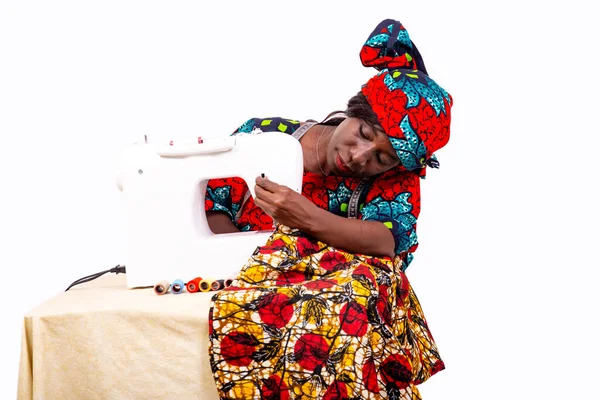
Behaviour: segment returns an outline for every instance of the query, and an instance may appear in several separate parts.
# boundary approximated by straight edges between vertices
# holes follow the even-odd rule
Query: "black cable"
[[[105,272],[96,273],[79,279],[72,283],[75,284],[77,284],[89,281],[89,280],[94,279],[98,277],[107,272],[108,271],[103,271]]]
[[[67,291],[72,287],[79,284],[88,282],[97,278],[109,272],[116,273],[125,273],[125,266],[123,266],[117,265],[115,268],[90,275],[79,279],[72,283],[65,291]]]
[[[81,278],[73,282],[65,291],[65,292],[69,290],[72,287],[76,285],[88,282],[97,278],[105,274],[106,273],[110,272],[110,270],[107,270],[102,272],[87,276],[88,277]]]
[[[125,266],[117,265],[117,266],[111,269],[96,273],[79,279],[73,282],[65,291],[66,292],[67,291],[72,287],[79,284],[88,282],[98,278],[99,277],[107,273],[115,273],[117,274],[122,273],[126,273],[126,268]]]

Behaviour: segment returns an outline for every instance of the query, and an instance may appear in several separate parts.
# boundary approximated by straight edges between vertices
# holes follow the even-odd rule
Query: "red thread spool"
[[[186,284],[186,288],[189,293],[192,293],[200,291],[199,290],[200,281],[202,281],[202,279],[201,277],[197,277],[191,280]]]

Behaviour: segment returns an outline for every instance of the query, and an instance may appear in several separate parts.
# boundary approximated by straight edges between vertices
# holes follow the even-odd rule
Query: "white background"
[[[3,275],[0,398],[15,397],[23,316],[26,312],[65,289],[74,279],[124,263],[124,217],[115,180],[115,158],[123,148],[147,135],[152,142],[229,132],[250,117],[324,118],[330,111],[345,108],[345,103],[375,71],[359,64],[359,49],[378,22],[388,17],[402,21],[423,55],[431,77],[454,96],[451,141],[437,153],[442,166],[422,182],[422,210],[418,227],[420,247],[408,273],[448,368],[420,387],[425,399],[600,399],[598,380],[598,232],[598,75],[596,14],[578,2],[388,1],[251,2],[149,1],[0,1],[0,263]]]

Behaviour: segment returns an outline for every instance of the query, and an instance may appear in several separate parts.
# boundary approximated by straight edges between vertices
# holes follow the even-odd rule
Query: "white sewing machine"
[[[213,178],[240,177],[245,180],[253,196],[255,178],[264,173],[270,180],[287,186],[300,193],[302,185],[303,162],[301,145],[298,140],[287,134],[275,132],[248,135],[205,138],[202,143],[163,145],[136,143],[123,152],[116,185],[123,192],[128,222],[126,272],[128,288],[154,286],[158,281],[180,279],[186,282],[196,277],[209,278],[225,278],[235,274],[245,263],[257,247],[264,244],[272,232],[246,232],[227,234],[213,234],[208,225],[204,209],[204,204],[207,181]]]

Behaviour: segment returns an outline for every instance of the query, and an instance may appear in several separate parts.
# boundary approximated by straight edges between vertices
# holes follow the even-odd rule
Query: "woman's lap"
[[[229,399],[266,398],[319,398],[330,399],[355,398],[383,398],[420,399],[415,386],[444,368],[417,298],[399,265],[395,265],[391,260],[350,254],[332,248],[295,230],[281,226],[271,237],[266,246],[259,247],[243,268],[231,287],[215,294],[210,313],[210,352],[211,366],[221,397]]]

